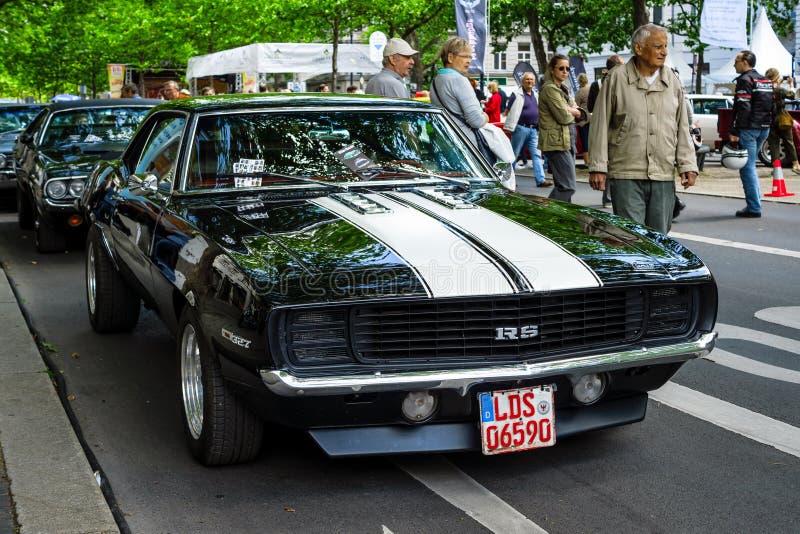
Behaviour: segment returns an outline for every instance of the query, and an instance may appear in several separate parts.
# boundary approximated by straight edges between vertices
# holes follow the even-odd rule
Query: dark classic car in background
[[[16,177],[13,154],[16,141],[23,129],[28,125],[44,106],[43,104],[0,104],[0,190],[10,190],[15,191]]]
[[[648,391],[662,386],[686,360],[704,355],[714,346],[717,288],[708,267],[682,244],[630,221],[584,207],[511,193],[497,184],[496,175],[440,109],[412,101],[349,97],[233,95],[175,101],[160,106],[147,117],[119,161],[98,163],[80,200],[90,224],[85,265],[90,322],[99,333],[134,329],[143,299],[176,334],[183,426],[192,454],[207,466],[246,461],[258,454],[264,435],[281,431],[265,422],[305,429],[332,456],[470,450],[492,454],[548,446],[571,434],[640,421],[645,415]]]
[[[15,162],[17,181],[17,203],[19,224],[24,230],[33,228],[38,252],[64,251],[69,235],[86,231],[86,226],[75,205],[75,201],[82,193],[86,177],[97,159],[118,158],[144,116],[160,100],[128,99],[105,99],[53,103],[42,111],[20,135],[15,147]]]

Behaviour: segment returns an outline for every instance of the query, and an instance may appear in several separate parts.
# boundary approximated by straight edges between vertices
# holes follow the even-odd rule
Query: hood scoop
[[[418,195],[437,203],[452,209],[475,209],[479,207],[455,195],[445,192],[432,189],[415,189],[414,192]]]
[[[335,193],[330,195],[331,198],[361,214],[374,214],[391,213],[391,208],[383,205],[359,193],[351,193]]]

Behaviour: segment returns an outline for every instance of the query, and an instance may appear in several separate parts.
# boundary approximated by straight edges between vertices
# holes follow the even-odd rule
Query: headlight
[[[72,180],[69,184],[69,191],[72,196],[77,197],[81,196],[84,189],[85,183],[83,179],[78,180]]]
[[[51,180],[45,187],[45,192],[47,196],[54,199],[58,199],[63,198],[67,191],[67,186],[64,180]]]
[[[0,154],[0,168],[1,168],[5,167],[6,163],[6,157],[4,154]]]

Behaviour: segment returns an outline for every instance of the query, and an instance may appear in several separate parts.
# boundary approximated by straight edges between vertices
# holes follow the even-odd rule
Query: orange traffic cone
[[[794,196],[794,193],[787,192],[784,178],[780,159],[775,159],[773,166],[773,179],[772,192],[763,195],[767,197],[783,197]]]

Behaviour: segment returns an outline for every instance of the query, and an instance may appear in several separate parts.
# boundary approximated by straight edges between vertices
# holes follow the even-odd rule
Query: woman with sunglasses
[[[570,202],[576,186],[575,160],[576,148],[575,135],[576,137],[575,122],[586,118],[586,113],[576,105],[565,82],[569,74],[569,60],[565,55],[557,54],[549,61],[544,83],[539,97],[539,147],[547,161],[553,176],[554,188],[548,197],[555,199]]]

